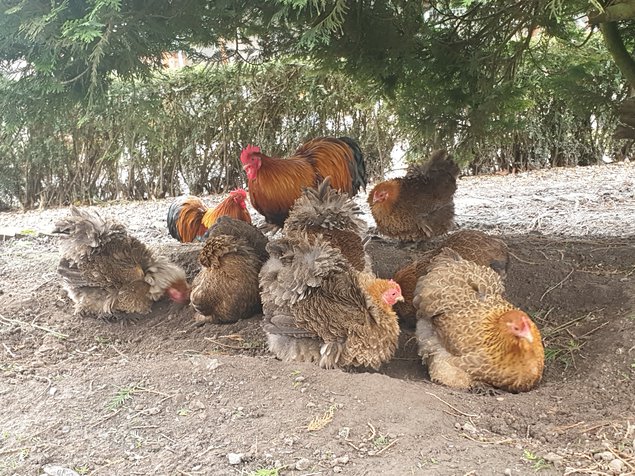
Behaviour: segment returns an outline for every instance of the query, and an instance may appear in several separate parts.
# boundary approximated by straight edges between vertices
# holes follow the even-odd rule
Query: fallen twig
[[[57,338],[61,339],[65,339],[71,337],[68,335],[60,332],[40,325],[19,320],[7,318],[0,314],[0,318],[6,322],[22,325],[27,325],[45,332],[52,335]]]
[[[472,417],[476,418],[480,416],[478,415],[470,414],[463,412],[452,405],[431,392],[426,392],[427,394],[432,396],[434,397],[454,410],[460,414],[467,417]]]
[[[540,299],[541,302],[545,296],[550,292],[557,288],[557,287],[561,285],[573,274],[574,270],[573,267],[570,272],[561,281],[556,284],[552,286],[544,292]]]

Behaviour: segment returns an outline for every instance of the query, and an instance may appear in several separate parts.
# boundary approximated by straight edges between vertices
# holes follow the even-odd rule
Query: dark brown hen
[[[202,268],[192,283],[191,303],[199,314],[196,319],[200,322],[231,323],[254,315],[260,312],[261,308],[258,283],[258,274],[268,254],[265,248],[267,241],[266,237],[253,226],[245,222],[222,216],[208,231],[208,236],[199,258]]]
[[[453,197],[457,187],[456,182],[460,170],[445,150],[434,151],[429,161],[422,165],[410,168],[405,177],[397,178],[382,182],[375,186],[368,196],[368,202],[379,232],[384,235],[406,241],[417,241],[444,234],[454,227],[454,204]]]

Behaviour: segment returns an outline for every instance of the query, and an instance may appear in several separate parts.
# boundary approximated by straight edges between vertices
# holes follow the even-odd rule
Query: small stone
[[[284,439],[284,444],[287,446],[293,446],[294,442],[294,441],[293,437],[288,437]]]
[[[66,425],[64,426],[62,426],[61,431],[65,434],[70,432],[70,426]]]
[[[621,459],[616,458],[611,461],[610,462],[608,466],[610,470],[613,474],[620,474],[623,472],[624,468],[624,463]]]
[[[241,453],[229,453],[226,455],[230,465],[237,465],[241,463],[244,455]]]
[[[307,408],[311,408],[316,407],[316,404],[312,402],[308,402],[306,405]]]
[[[344,465],[348,463],[349,462],[349,458],[348,454],[346,454],[344,455],[333,459],[331,463],[333,465]]]
[[[309,460],[305,458],[302,458],[296,462],[295,467],[298,471],[303,471],[307,470],[310,466],[310,464],[311,464]]]
[[[53,465],[47,465],[42,468],[46,476],[79,476],[79,474],[73,470],[61,466]]]
[[[204,403],[202,401],[198,400],[193,400],[190,404],[190,408],[194,410],[204,410],[206,407]]]
[[[333,472],[336,473],[340,473],[344,470],[339,466],[334,466],[333,468]]]
[[[455,429],[460,430],[461,428],[461,427],[460,423],[457,422],[455,424],[454,423]]]
[[[609,451],[604,451],[606,452],[601,452],[594,454],[594,459],[598,460],[609,461],[610,461],[614,459],[614,455]]]
[[[472,434],[476,434],[477,432],[477,430],[475,426],[470,423],[465,423],[462,428],[465,431]]]
[[[51,387],[48,392],[49,396],[54,396],[57,392],[57,388],[55,387]]]
[[[507,476],[512,476],[512,474],[513,474],[511,469],[510,468],[506,468],[504,471],[504,475]]]
[[[294,378],[294,381],[297,382],[302,382],[306,380],[306,377],[302,376],[298,376]]]
[[[551,463],[555,466],[557,466],[563,461],[563,457],[555,453],[551,452],[549,452],[542,458],[546,461]]]

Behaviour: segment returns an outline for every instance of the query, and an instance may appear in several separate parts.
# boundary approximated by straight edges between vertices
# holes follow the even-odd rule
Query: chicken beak
[[[524,333],[521,337],[525,339],[530,343],[533,343],[534,339],[534,338],[529,328],[526,333]]]
[[[403,296],[400,296],[396,298],[396,302],[404,302],[405,300]]]

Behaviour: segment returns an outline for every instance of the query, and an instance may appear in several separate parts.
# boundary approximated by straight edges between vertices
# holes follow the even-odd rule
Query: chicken
[[[416,333],[420,355],[427,364],[431,380],[459,389],[482,389],[490,386],[513,392],[527,391],[535,387],[541,379],[544,366],[544,351],[539,330],[526,313],[518,309],[502,297],[504,290],[501,278],[491,269],[461,258],[457,252],[445,247],[431,262],[428,273],[418,281],[414,302],[418,319]]]
[[[251,224],[251,217],[246,208],[246,192],[242,189],[237,189],[230,192],[228,196],[214,208],[209,208],[196,196],[186,196],[175,199],[169,208],[167,218],[168,229],[171,236],[181,242],[191,242],[202,237],[205,233],[216,221],[220,216],[228,216]]]
[[[435,249],[427,252],[416,260],[398,270],[392,278],[401,286],[404,302],[396,304],[394,308],[400,318],[400,322],[409,327],[414,327],[416,323],[416,311],[412,304],[417,281],[422,276],[426,274],[431,261],[444,247],[453,249],[463,258],[484,266],[489,266],[504,278],[506,273],[508,262],[508,250],[506,244],[502,241],[478,230],[459,230],[449,236]]]
[[[199,259],[202,269],[192,282],[191,304],[199,314],[196,318],[197,322],[231,323],[261,312],[261,305],[259,290],[258,274],[268,254],[265,248],[267,241],[266,237],[252,225],[229,217],[221,217],[208,231],[209,236],[200,254]]]
[[[384,235],[404,241],[417,241],[441,235],[454,228],[454,206],[453,197],[457,187],[456,180],[460,172],[459,168],[444,150],[434,151],[430,160],[421,166],[410,168],[405,177],[388,180],[377,184],[369,194],[368,201],[379,232]]]
[[[251,203],[256,210],[263,215],[268,223],[281,227],[288,216],[289,210],[305,188],[316,187],[323,178],[330,176],[332,187],[353,196],[362,187],[366,187],[366,174],[364,158],[358,144],[348,137],[335,138],[329,137],[321,137],[306,142],[289,159],[272,158],[263,154],[258,147],[249,145],[241,152],[241,160],[248,179],[248,186]]]
[[[376,369],[394,355],[397,346],[399,327],[392,305],[402,299],[400,288],[394,281],[379,279],[367,273],[360,273],[353,269],[342,254],[320,236],[296,236],[273,241],[267,246],[271,256],[260,272],[261,293],[265,318],[264,329],[268,336],[269,348],[281,360],[317,361],[322,368],[350,367],[369,367]]]
[[[291,209],[283,229],[284,234],[288,236],[297,233],[319,234],[333,246],[341,251],[355,269],[359,271],[371,271],[371,264],[364,248],[364,239],[367,229],[367,223],[360,217],[363,213],[360,207],[347,195],[330,188],[330,177],[326,177],[317,189],[306,188]]]
[[[144,244],[136,238],[129,235],[125,226],[111,219],[103,219],[98,213],[70,207],[71,215],[57,222],[53,232],[64,234],[60,246],[60,261],[57,270],[63,281],[63,287],[75,304],[75,313],[96,315],[106,317],[127,313],[145,314],[149,312],[153,302],[166,295],[175,302],[186,304],[189,300],[189,288],[183,270],[162,256],[157,256]]]

